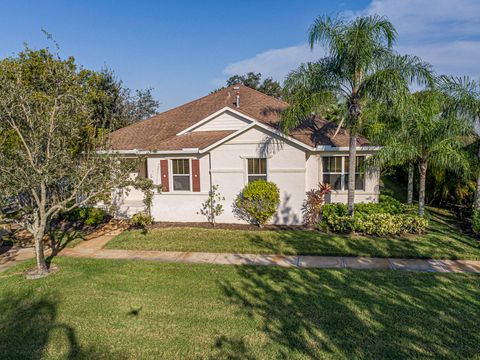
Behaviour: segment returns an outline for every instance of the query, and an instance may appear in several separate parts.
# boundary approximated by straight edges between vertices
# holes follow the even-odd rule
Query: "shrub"
[[[476,236],[480,235],[480,212],[479,210],[475,210],[473,213],[472,218],[472,230]]]
[[[72,210],[64,214],[63,217],[68,220],[74,222],[80,222],[90,226],[97,226],[105,222],[108,217],[108,215],[106,211],[102,209],[94,207],[80,207]]]
[[[209,195],[206,201],[201,204],[201,208],[199,213],[205,216],[210,223],[215,227],[216,221],[216,217],[220,216],[223,212],[223,206],[220,201],[225,201],[225,197],[220,194],[218,190],[219,185],[213,185],[210,191],[209,190]]]
[[[405,233],[412,233],[419,234],[424,233],[428,225],[427,220],[416,215],[402,214],[395,214],[378,213],[374,214],[358,214],[353,218],[347,215],[338,215],[334,214],[324,218],[320,224],[320,227],[335,232],[345,233],[353,231],[360,232],[365,234],[378,236],[393,235],[399,235]]]
[[[239,212],[246,216],[248,220],[260,226],[260,227],[267,223],[270,218],[275,214],[280,202],[279,190],[276,184],[262,180],[257,180],[247,184],[237,198],[235,204]]]
[[[319,183],[317,189],[312,189],[306,193],[306,198],[303,204],[302,209],[305,225],[314,225],[318,223],[321,213],[322,207],[325,201],[325,195],[331,192],[331,187],[329,183],[323,184]]]
[[[153,223],[153,217],[150,215],[144,212],[140,212],[133,215],[130,222],[133,227],[141,228],[145,228]]]
[[[322,218],[328,218],[334,216],[348,216],[348,208],[346,204],[338,203],[328,203],[330,204],[325,204],[322,208]]]

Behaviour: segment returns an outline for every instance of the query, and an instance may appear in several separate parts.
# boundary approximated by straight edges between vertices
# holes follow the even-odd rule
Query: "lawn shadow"
[[[80,345],[74,328],[57,320],[58,314],[56,297],[52,295],[39,297],[32,290],[21,295],[17,293],[5,293],[0,301],[0,339],[0,353],[4,359],[27,359],[38,360],[48,357],[58,357],[62,353],[61,358],[75,359],[122,358],[122,354],[113,354],[103,347],[97,346],[91,346],[87,347]],[[53,337],[55,338],[55,346],[48,345]],[[55,354],[49,354],[54,349]]]
[[[462,289],[457,289],[459,282],[454,282],[451,275],[342,270],[303,270],[271,267],[256,267],[245,266],[236,268],[241,280],[219,282],[219,286],[231,304],[236,305],[239,315],[249,317],[258,324],[256,331],[263,333],[266,339],[261,350],[274,352],[274,358],[294,358],[298,357],[317,358],[389,358],[402,359],[416,357],[444,358],[475,357],[480,351],[480,308],[478,302],[478,279],[471,279],[461,284]],[[239,338],[227,338],[223,335],[219,336],[213,344],[219,358],[252,358],[253,349],[246,345],[244,340],[248,333]]]

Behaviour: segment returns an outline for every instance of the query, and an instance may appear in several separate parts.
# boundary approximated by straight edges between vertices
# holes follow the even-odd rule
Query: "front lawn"
[[[454,219],[446,213],[430,212],[430,229],[426,234],[419,236],[410,235],[402,237],[386,237],[356,236],[337,234],[327,234],[314,231],[249,231],[191,228],[176,228],[154,229],[145,234],[138,230],[126,231],[109,242],[106,248],[141,250],[183,251],[248,253],[287,254],[292,255],[301,254],[339,256],[363,256],[448,259],[473,259],[480,260],[480,241],[461,233]]]
[[[378,271],[288,269],[275,267],[263,267],[152,263],[154,262],[56,258],[53,262],[60,267],[61,271],[43,279],[33,281],[25,280],[19,272],[33,263],[21,265],[1,275],[0,300],[0,354],[3,359],[96,359],[100,358],[229,359],[319,358],[332,359],[478,358],[480,348],[480,276],[473,274],[451,274]]]

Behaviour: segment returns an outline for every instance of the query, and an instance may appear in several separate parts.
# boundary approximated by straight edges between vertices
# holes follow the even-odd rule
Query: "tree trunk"
[[[350,135],[349,148],[349,153],[348,176],[348,212],[350,216],[354,217],[354,211],[355,189],[355,179],[356,157],[356,149],[357,139],[356,135],[351,133]]]
[[[418,210],[419,216],[424,217],[425,201],[426,177],[427,171],[427,159],[423,157],[420,161],[419,166],[420,179],[419,184],[419,208]]]
[[[45,232],[40,229],[38,230],[37,230],[34,237],[35,245],[36,258],[38,273],[40,274],[44,274],[48,273],[48,269],[47,266],[45,259],[44,250],[44,243],[43,241],[44,233]]]
[[[475,195],[474,210],[480,210],[480,171],[477,175],[476,191]],[[480,160],[480,146],[479,146],[477,155]]]
[[[408,172],[408,180],[407,199],[407,204],[412,204],[413,202],[413,191],[414,171],[414,166],[413,162],[411,162],[409,163]]]

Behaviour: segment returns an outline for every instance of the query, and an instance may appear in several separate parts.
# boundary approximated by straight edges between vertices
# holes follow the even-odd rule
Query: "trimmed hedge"
[[[346,204],[324,204],[322,211],[322,217],[319,226],[321,229],[328,230],[333,232],[346,233],[354,231],[370,235],[382,236],[387,235],[397,235],[405,233],[409,233],[420,234],[426,231],[429,222],[424,218],[419,217],[415,212],[415,207],[405,205],[394,199],[388,196],[380,196],[380,203],[360,203],[355,205],[355,213],[353,218],[348,215],[348,209]]]

